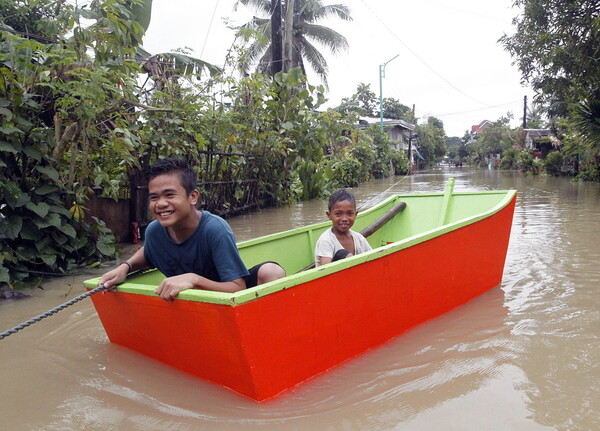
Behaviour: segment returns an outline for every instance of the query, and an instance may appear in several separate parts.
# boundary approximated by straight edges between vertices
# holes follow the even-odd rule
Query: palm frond
[[[303,39],[301,45],[300,43],[302,57],[305,58],[308,63],[322,81],[326,89],[328,89],[327,75],[328,73],[328,65],[326,60],[316,47],[307,40]]]
[[[312,19],[306,21],[313,22],[328,18],[332,16],[341,19],[345,21],[352,21],[353,19],[351,15],[348,7],[342,4],[328,5],[322,5],[312,8],[307,8],[306,11],[307,11],[306,15]]]
[[[251,7],[260,13],[266,14],[270,14],[271,6],[271,0],[238,0],[234,6],[234,10],[238,10],[237,9],[238,4],[241,4],[247,7]]]
[[[348,49],[349,45],[347,39],[343,35],[329,28],[319,25],[306,23],[302,26],[304,30],[303,34],[310,39],[316,41],[325,46],[333,53],[338,53],[344,50]]]
[[[585,101],[578,105],[574,121],[574,125],[582,135],[584,139],[591,147],[597,151],[600,151],[600,100],[596,99]]]

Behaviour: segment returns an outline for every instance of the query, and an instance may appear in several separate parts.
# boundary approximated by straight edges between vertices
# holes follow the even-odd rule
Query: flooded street
[[[455,191],[515,189],[519,192],[502,284],[462,307],[418,327],[262,405],[218,386],[202,381],[109,342],[89,298],[0,341],[0,428],[13,431],[46,430],[329,430],[436,430],[600,430],[600,183],[574,183],[565,178],[533,177],[514,172],[442,168],[414,175],[375,181],[353,189],[359,208],[366,208],[396,193],[442,192],[448,177],[456,178]],[[29,299],[0,302],[0,332],[12,327],[84,293],[82,281],[98,275],[107,268],[44,282],[43,289],[33,289]],[[325,220],[326,201],[314,201],[229,219],[238,241]]]

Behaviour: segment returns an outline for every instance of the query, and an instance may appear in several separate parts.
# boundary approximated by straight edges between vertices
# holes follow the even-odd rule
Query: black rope
[[[48,311],[24,322],[4,332],[0,333],[0,340],[23,329],[28,326],[54,314],[83,299],[94,294],[103,290],[105,286],[100,286],[85,293],[78,296],[67,302],[55,307]]]
[[[87,292],[76,297],[71,300],[56,307],[27,321],[20,324],[4,332],[0,333],[0,340],[23,329],[28,326],[54,314],[81,300],[103,290],[105,286],[101,285]],[[143,273],[147,270],[141,269],[127,274],[126,279]]]

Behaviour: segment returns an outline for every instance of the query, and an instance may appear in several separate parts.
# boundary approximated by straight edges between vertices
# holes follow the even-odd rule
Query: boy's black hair
[[[348,191],[344,189],[339,189],[334,192],[329,196],[328,206],[329,212],[337,202],[348,201],[352,203],[356,208],[356,203],[354,195]]]
[[[149,168],[148,175],[148,180],[150,181],[160,175],[173,173],[177,173],[179,176],[181,184],[184,188],[188,196],[195,190],[197,189],[197,176],[189,164],[185,159],[177,158],[166,158],[157,162]]]

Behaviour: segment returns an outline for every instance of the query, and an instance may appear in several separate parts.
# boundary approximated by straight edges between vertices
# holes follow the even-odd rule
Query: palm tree
[[[316,42],[326,47],[334,54],[348,49],[348,43],[345,37],[330,28],[317,24],[317,22],[330,16],[335,16],[346,21],[352,21],[348,7],[342,4],[328,5],[323,5],[321,0],[284,0],[281,15],[284,22],[288,15],[287,6],[291,4],[294,10],[292,27],[291,58],[284,59],[292,67],[299,67],[306,75],[305,62],[307,62],[320,78],[327,88],[328,65],[324,57],[311,42]],[[250,63],[257,63],[256,72],[271,74],[272,45],[271,40],[271,17],[263,18],[255,16],[241,28],[251,29],[257,32],[258,36],[249,47],[248,58]],[[254,7],[258,13],[270,15],[271,11],[271,0],[238,0],[242,5]]]

